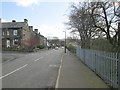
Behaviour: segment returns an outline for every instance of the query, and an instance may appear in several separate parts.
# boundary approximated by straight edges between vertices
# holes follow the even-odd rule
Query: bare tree
[[[113,47],[114,47],[117,51],[120,46],[120,31],[118,27],[118,23],[120,22],[120,5],[115,2],[105,1],[107,2],[87,2],[79,3],[78,5],[74,5],[76,4],[71,5],[72,9],[70,14],[69,16],[69,20],[68,24],[73,31],[78,31],[80,36],[81,42],[82,49],[83,48],[90,48],[90,42],[91,38],[101,37],[102,38],[106,38]]]
[[[115,2],[111,2],[107,1],[109,2],[91,2],[91,9],[90,7],[91,11],[91,16],[93,20],[94,24],[94,28],[95,27],[101,31],[103,33],[104,33],[107,39],[112,46],[117,50],[119,48],[120,44],[119,45],[120,40],[118,39],[119,31],[118,27],[118,23],[120,20],[120,12],[117,11],[120,11],[120,7],[119,5],[115,5]]]
[[[91,16],[90,16],[88,8],[89,8],[89,3],[85,2],[83,3],[79,3],[78,7],[77,5],[76,7],[73,3],[72,7],[71,5],[72,9],[69,17],[69,21],[68,24],[73,31],[78,31],[80,36],[81,43],[81,47],[84,48],[90,48],[90,40],[92,36],[92,26],[93,28],[92,20]]]

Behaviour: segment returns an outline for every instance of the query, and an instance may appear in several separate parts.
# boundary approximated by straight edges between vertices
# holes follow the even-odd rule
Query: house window
[[[18,45],[18,39],[14,39],[13,41],[13,45]]]
[[[10,35],[10,33],[11,32],[7,31],[7,35]]]
[[[8,40],[6,41],[7,47],[7,48],[10,47],[10,40]]]
[[[4,30],[2,33],[3,37],[5,34]]]
[[[18,34],[17,30],[14,30],[13,33],[13,35],[17,35]]]
[[[14,39],[14,45],[18,45],[18,39]]]

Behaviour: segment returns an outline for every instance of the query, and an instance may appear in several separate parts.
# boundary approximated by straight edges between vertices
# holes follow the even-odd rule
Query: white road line
[[[60,76],[62,64],[63,58],[63,56],[62,56],[60,65],[58,73],[58,75],[55,87],[57,89],[58,88]]]
[[[49,67],[58,67],[58,65],[51,65],[53,64],[49,65]]]
[[[33,61],[37,61],[43,58],[44,57],[41,57],[35,60]]]
[[[9,73],[5,75],[0,77],[0,79],[1,79],[9,75],[10,75],[15,72],[27,66],[28,64],[25,65]]]

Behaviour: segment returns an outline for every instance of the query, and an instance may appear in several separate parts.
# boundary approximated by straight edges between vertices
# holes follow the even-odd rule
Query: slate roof
[[[2,23],[2,28],[15,28],[24,27],[26,23],[24,22],[4,22],[6,23]]]

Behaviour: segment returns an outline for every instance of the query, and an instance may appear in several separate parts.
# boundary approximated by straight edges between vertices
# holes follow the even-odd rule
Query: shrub
[[[45,48],[44,45],[41,45],[37,46],[37,48],[41,49]]]
[[[73,44],[68,44],[66,48],[70,51],[74,53],[76,52],[76,50],[75,46],[71,45]]]

